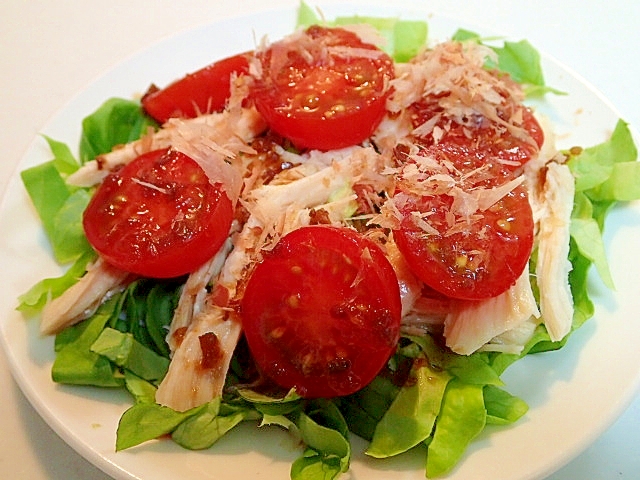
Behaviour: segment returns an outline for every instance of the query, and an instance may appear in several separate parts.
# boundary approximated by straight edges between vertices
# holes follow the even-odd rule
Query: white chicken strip
[[[174,337],[175,349],[167,372],[156,393],[156,402],[179,411],[183,411],[203,404],[221,395],[231,359],[242,330],[240,320],[230,310],[213,304],[204,299],[202,311],[194,314],[186,329],[184,336]],[[230,299],[234,294],[237,284],[241,278],[245,267],[251,259],[258,237],[259,229],[253,228],[251,219],[244,226],[240,233],[233,235],[233,249],[226,258],[222,269],[216,280],[219,285],[228,290]]]
[[[145,135],[138,140],[119,147],[88,162],[67,178],[69,185],[88,187],[98,184],[113,170],[130,162],[140,155],[154,150],[171,147],[193,158],[203,169],[211,179],[222,183],[234,203],[241,187],[241,175],[235,165],[229,163],[228,159],[234,157],[241,152],[254,153],[246,144],[265,129],[264,121],[255,109],[244,108],[237,110],[220,112],[189,119],[171,119],[158,131]]]
[[[42,312],[40,327],[41,334],[46,335],[55,334],[68,327],[90,316],[97,309],[100,304],[112,294],[124,288],[129,274],[110,265],[100,258],[87,270],[85,275],[75,284],[68,289],[60,296],[47,303]]]
[[[496,297],[480,301],[460,303],[458,307],[447,315],[444,325],[444,334],[447,346],[456,353],[463,355],[470,355],[495,337],[507,331],[515,328],[532,317],[538,317],[540,314],[534,297],[529,279],[529,271],[527,267],[522,274],[511,288]]]
[[[166,375],[156,391],[156,402],[178,411],[183,411],[208,402],[222,393],[223,388],[230,361],[242,330],[240,321],[221,308],[212,305],[209,309],[198,314],[194,317],[179,347],[175,352]]]
[[[547,167],[542,193],[545,209],[539,221],[538,246],[538,256],[536,268],[536,276],[540,294],[540,307],[542,318],[552,340],[558,341],[565,337],[571,329],[574,308],[572,295],[568,279],[568,275],[572,267],[568,257],[570,241],[570,227],[575,187],[574,179],[567,165],[550,162]]]
[[[184,285],[175,311],[172,320],[166,340],[172,353],[178,348],[179,341],[176,337],[176,332],[181,329],[187,328],[191,322],[193,318],[205,308],[205,300],[208,292],[206,287],[212,280],[218,276],[224,265],[224,263],[233,247],[231,237],[229,237],[214,257],[204,264],[197,270],[189,275]]]

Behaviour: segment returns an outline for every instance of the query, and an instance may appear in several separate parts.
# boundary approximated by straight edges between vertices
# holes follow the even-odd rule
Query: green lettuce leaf
[[[487,414],[485,407],[483,390],[482,386],[466,384],[457,379],[453,379],[447,386],[442,403],[441,410],[436,423],[432,440],[428,443],[426,473],[429,478],[439,477],[449,472],[461,458],[471,442],[485,427]]]
[[[342,415],[333,402],[321,400],[312,403],[312,408],[307,412],[300,412],[294,420],[303,441],[307,448],[302,456],[293,463],[290,476],[292,480],[331,480],[348,470],[351,457],[351,447],[348,437],[348,427]]]
[[[525,415],[529,408],[527,404],[521,399],[496,386],[489,385],[483,388],[484,404],[487,413],[486,420],[486,424],[501,425],[507,425],[515,422]]]
[[[208,403],[194,415],[181,422],[172,433],[172,439],[181,446],[193,450],[209,448],[230,430],[243,421],[260,418],[259,413],[245,405],[233,405],[222,403],[219,396]]]
[[[406,20],[392,17],[352,16],[339,16],[332,21],[328,21],[322,18],[305,2],[301,2],[298,10],[297,27],[306,27],[317,24],[332,26],[341,26],[359,24],[368,24],[374,27],[386,41],[381,48],[397,62],[406,62],[415,56],[419,51],[425,47],[428,34],[428,22],[417,20]]]
[[[55,344],[56,356],[52,368],[52,380],[58,383],[81,385],[88,385],[104,387],[121,387],[124,382],[122,375],[107,358],[92,351],[91,347],[98,338],[111,319],[117,304],[117,298],[112,298],[103,304],[91,318],[66,329],[57,335]]]
[[[21,179],[41,221],[52,248],[54,256],[57,262],[63,264],[72,262],[90,250],[90,246],[86,240],[82,226],[81,215],[89,200],[87,192],[68,186],[61,172],[58,168],[61,164],[64,169],[68,167],[68,162],[56,158],[48,162],[32,167],[21,172]]]
[[[79,146],[80,158],[83,163],[105,153],[109,152],[116,146],[136,140],[150,128],[157,128],[157,123],[144,113],[138,101],[119,98],[110,98],[101,105],[95,112],[83,119],[82,126],[82,133]]]
[[[207,408],[207,404],[184,412],[179,412],[167,407],[154,403],[143,402],[135,404],[124,412],[119,422],[116,434],[116,451],[121,451],[171,433],[185,420],[197,414],[202,410]]]
[[[371,457],[380,458],[394,456],[407,451],[429,438],[439,413],[446,386],[452,377],[446,370],[436,369],[432,367],[426,355],[414,363],[410,375],[410,381],[405,383],[391,405],[377,425],[370,444],[365,453]]]
[[[129,370],[125,370],[124,373],[125,386],[127,390],[133,397],[136,403],[155,403],[155,398],[157,387],[152,383],[137,376]]]
[[[169,364],[169,360],[165,357],[161,356],[134,339],[133,335],[129,333],[123,333],[117,330],[110,328],[105,328],[91,346],[91,351],[103,356],[107,358],[116,365],[130,371],[136,375],[146,380],[153,381],[161,381],[166,374]]]

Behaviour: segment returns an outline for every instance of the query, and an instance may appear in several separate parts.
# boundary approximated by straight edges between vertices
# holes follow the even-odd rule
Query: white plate
[[[615,294],[606,290],[596,278],[591,282],[597,313],[561,351],[528,357],[510,368],[503,377],[509,391],[522,397],[531,407],[527,415],[512,427],[488,429],[471,447],[449,479],[521,479],[540,478],[550,474],[583,450],[608,427],[627,405],[640,382],[640,365],[637,347],[640,343],[640,299],[633,285],[640,272],[638,262],[629,262],[624,253],[634,249],[640,230],[640,208],[637,204],[614,210],[608,221],[606,242],[617,287]],[[52,339],[38,337],[36,319],[26,320],[15,311],[16,298],[42,277],[58,275],[62,271],[53,261],[43,232],[17,176],[10,181],[0,211],[0,261],[6,281],[0,301],[0,335],[14,375],[22,390],[43,418],[74,449],[105,472],[118,479],[227,479],[248,478],[285,479],[299,450],[286,433],[275,429],[258,430],[254,424],[243,424],[208,451],[189,452],[168,441],[154,442],[116,454],[114,450],[116,423],[131,401],[125,392],[54,385],[49,376],[54,351]],[[150,81],[162,85],[217,58],[252,48],[255,39],[267,34],[274,40],[290,32],[295,20],[294,10],[279,10],[229,20],[173,37],[125,61],[77,96],[52,121],[42,133],[76,146],[82,118],[110,96],[129,97],[146,89]],[[567,92],[569,96],[550,96],[538,107],[554,121],[561,147],[595,144],[607,138],[619,115],[596,91],[565,68],[545,56],[544,67],[547,83]],[[415,452],[387,461],[376,461],[362,456],[364,443],[355,437],[351,479],[423,479],[424,452]],[[460,27],[469,27],[449,18],[429,15],[430,37],[444,39]],[[328,19],[338,14],[398,15],[391,7],[374,7],[366,11],[347,4],[323,8]],[[20,165],[20,170],[51,158],[43,139],[35,140]],[[402,17],[427,19],[427,11],[402,12]]]

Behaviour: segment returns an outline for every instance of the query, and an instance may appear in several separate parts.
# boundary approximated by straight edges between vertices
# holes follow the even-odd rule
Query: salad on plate
[[[615,203],[640,199],[638,156],[628,125],[620,119],[607,142],[558,151],[551,122],[528,105],[527,99],[562,93],[545,84],[537,52],[527,41],[496,43],[464,29],[445,41],[430,41],[426,22],[374,17],[340,17],[328,22],[302,3],[296,30],[284,39],[264,39],[253,51],[237,52],[163,87],[152,85],[140,99],[111,98],[83,120],[78,155],[63,143],[47,137],[54,159],[23,171],[21,176],[42,223],[57,261],[69,267],[61,277],[44,279],[20,297],[19,309],[28,316],[39,315],[41,334],[55,335],[54,382],[126,389],[133,397],[118,426],[115,449],[144,448],[144,442],[171,440],[188,449],[207,449],[241,422],[253,422],[261,428],[284,428],[300,441],[300,454],[291,467],[291,479],[334,478],[349,470],[352,433],[368,441],[366,456],[383,459],[422,448],[427,478],[446,476],[464,456],[467,446],[490,425],[511,425],[527,413],[527,401],[510,394],[501,377],[509,365],[527,355],[559,349],[595,311],[587,289],[587,274],[593,264],[605,284],[613,288],[601,235],[607,213]]]

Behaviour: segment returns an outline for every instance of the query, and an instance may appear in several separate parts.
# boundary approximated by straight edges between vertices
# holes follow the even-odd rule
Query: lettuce
[[[83,119],[82,126],[82,133],[79,146],[80,158],[82,162],[94,159],[98,155],[109,152],[117,145],[128,143],[139,138],[150,128],[157,129],[157,123],[142,111],[139,102],[120,98],[111,98],[106,101],[92,114]]]
[[[487,413],[482,386],[467,384],[459,380],[455,379],[448,383],[442,402],[442,406],[432,438],[428,444],[426,472],[428,477],[437,477],[448,473],[458,462],[473,439],[483,431],[487,421]]]
[[[496,39],[482,37],[477,33],[464,29],[458,29],[451,38],[457,41],[473,41],[486,44],[493,50],[498,61],[488,60],[486,64],[487,68],[494,68],[509,74],[511,78],[523,86],[524,93],[528,97],[542,96],[546,93],[563,94],[565,93],[546,85],[542,68],[540,54],[527,40],[514,41],[504,41],[501,47],[486,43]]]
[[[301,2],[298,12],[297,27],[306,27],[316,24],[331,26],[341,26],[357,24],[369,24],[376,28],[385,40],[382,49],[387,53],[397,62],[406,62],[415,56],[421,49],[425,47],[428,33],[428,25],[426,21],[406,20],[397,18],[362,16],[347,16],[337,17],[332,21],[327,21],[319,17],[305,2]]]

